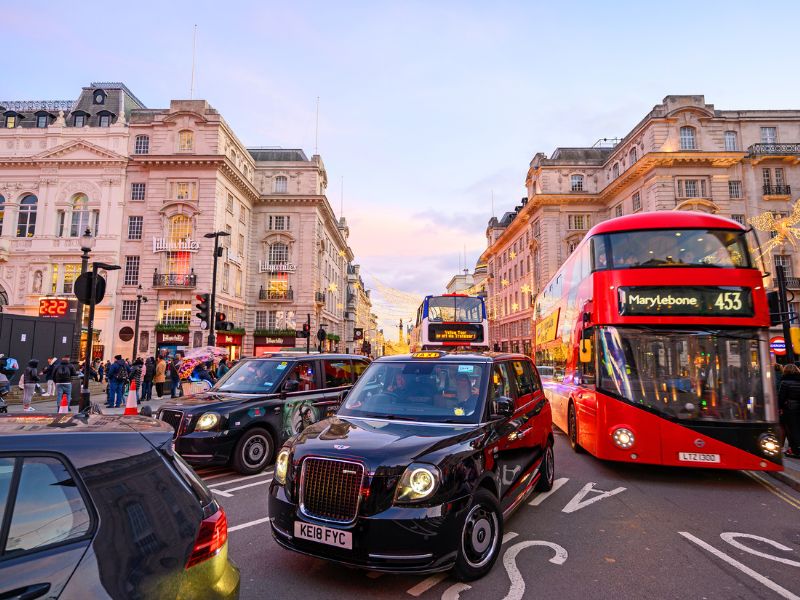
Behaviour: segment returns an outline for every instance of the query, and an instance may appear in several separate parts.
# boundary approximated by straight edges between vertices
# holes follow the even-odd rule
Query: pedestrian
[[[127,366],[121,355],[116,355],[115,360],[110,367],[107,373],[109,384],[109,402],[107,407],[112,408],[121,407],[124,401],[124,391],[126,383],[129,381],[129,374]]]
[[[171,389],[171,398],[176,398],[180,395],[180,371],[183,360],[183,353],[177,350],[170,364],[169,369]]]
[[[153,357],[149,357],[145,360],[144,367],[142,393],[141,397],[142,401],[148,401],[152,400],[152,389],[156,368],[156,364]]]
[[[164,393],[164,384],[166,380],[165,376],[167,368],[167,364],[162,356],[158,356],[155,366],[155,370],[153,379],[156,389],[156,393],[160,401]]]
[[[788,441],[789,449],[784,453],[789,458],[800,458],[800,369],[795,365],[791,364],[785,366],[783,370],[783,376],[778,396],[778,403],[780,420]]]
[[[220,358],[216,373],[217,375],[217,379],[221,379],[230,369],[225,358]]]
[[[23,401],[23,408],[24,412],[31,412],[35,411],[31,404],[35,391],[37,385],[40,380],[40,375],[38,369],[38,359],[31,359],[23,373],[24,382]]]
[[[69,356],[64,356],[61,360],[56,362],[53,369],[53,379],[55,383],[56,405],[57,410],[60,405],[61,399],[65,393],[67,397],[67,405],[71,405],[72,381],[73,377],[77,375],[77,371],[71,362]]]
[[[775,363],[773,366],[775,381],[774,383],[776,391],[779,391],[782,380],[784,366],[779,363]]]
[[[55,395],[55,383],[53,377],[54,366],[58,361],[57,357],[52,357],[48,359],[48,366],[45,368],[44,373],[47,385],[46,392],[45,396],[52,397]]]
[[[99,375],[98,381],[102,383],[104,380],[106,369],[105,365],[106,364],[101,361],[99,361],[98,370],[98,377]]]
[[[136,358],[131,365],[130,374],[130,382],[135,382],[135,388],[138,405],[141,401],[141,384],[144,368],[144,361],[140,358]]]
[[[105,374],[105,379],[108,384],[109,382],[109,372],[111,365],[111,361],[107,360],[105,364],[104,372]]]

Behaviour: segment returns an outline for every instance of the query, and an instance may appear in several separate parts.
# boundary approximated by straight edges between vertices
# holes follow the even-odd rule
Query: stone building
[[[372,307],[369,290],[366,290],[360,272],[360,265],[349,264],[347,268],[347,301],[345,315],[345,352],[361,354],[364,346],[364,341],[371,343],[377,323],[377,318],[373,324],[371,311]]]
[[[550,157],[538,152],[531,161],[526,178],[527,198],[500,219],[491,219],[487,231],[487,249],[481,258],[489,265],[488,289],[493,338],[502,348],[525,350],[530,341],[531,301],[593,225],[605,219],[641,211],[696,210],[718,214],[746,224],[756,218],[762,228],[765,214],[772,214],[775,220],[792,214],[800,183],[800,110],[718,110],[701,96],[668,96],[623,137],[584,148],[557,148]],[[775,230],[760,233],[768,272],[774,263],[785,266],[791,289],[800,289],[800,280],[796,276],[800,264],[791,239],[776,236]]]

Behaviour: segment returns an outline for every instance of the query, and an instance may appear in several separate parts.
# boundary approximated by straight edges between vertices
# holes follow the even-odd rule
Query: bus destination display
[[[428,330],[429,340],[432,342],[483,342],[483,334],[482,327],[477,324],[430,324]]]
[[[622,287],[618,289],[620,315],[630,316],[651,315],[694,316],[718,316],[751,317],[754,313],[750,289],[738,287],[671,287]]]

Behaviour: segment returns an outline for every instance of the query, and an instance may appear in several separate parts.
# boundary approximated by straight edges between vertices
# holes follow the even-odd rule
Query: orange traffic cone
[[[65,392],[62,394],[62,398],[59,407],[58,412],[59,414],[64,413],[69,413],[69,404],[68,402],[66,393]]]
[[[126,401],[126,405],[123,414],[126,415],[138,415],[136,389],[136,379],[131,379],[130,383],[129,392]]]

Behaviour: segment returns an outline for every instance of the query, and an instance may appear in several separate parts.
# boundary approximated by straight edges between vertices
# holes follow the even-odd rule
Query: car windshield
[[[478,298],[462,296],[435,296],[428,299],[428,317],[430,322],[449,322],[478,323],[482,322],[483,316],[483,310],[482,299]]]
[[[597,235],[592,239],[595,269],[613,269],[667,267],[700,267],[743,268],[750,267],[750,257],[745,240],[743,231],[690,229],[676,230],[659,230],[631,231]]]
[[[673,331],[665,332],[603,326],[598,332],[599,386],[605,392],[668,417],[684,420],[739,422],[765,422],[767,401],[773,394],[771,382],[764,379],[764,373],[769,367],[765,342],[757,338],[753,332],[742,330],[716,331]]]
[[[211,389],[216,392],[251,394],[260,394],[271,393],[275,391],[280,380],[291,365],[288,361],[277,359],[253,359],[242,361],[236,365]]]
[[[413,361],[381,362],[373,363],[357,382],[338,413],[341,416],[354,416],[443,423],[479,423],[483,414],[487,374],[488,370],[484,364],[417,360]]]

